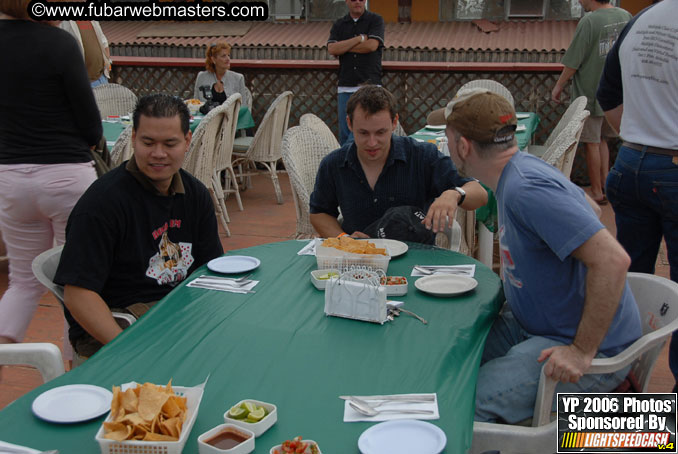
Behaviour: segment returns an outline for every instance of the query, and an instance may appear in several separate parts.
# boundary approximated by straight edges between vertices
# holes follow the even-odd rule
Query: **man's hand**
[[[368,235],[360,231],[355,231],[350,235],[352,238],[359,239],[366,239],[370,238]]]
[[[562,93],[563,89],[563,87],[562,87],[557,84],[556,84],[552,90],[551,95],[551,100],[557,103],[561,103],[560,97]]]
[[[429,209],[425,218],[422,222],[426,227],[426,228],[435,232],[443,231],[446,227],[450,227],[453,224],[458,201],[462,197],[456,190],[445,190],[439,197],[434,200]]]
[[[565,346],[556,346],[543,350],[537,360],[541,362],[548,359],[544,369],[545,375],[555,380],[565,383],[576,383],[589,368],[596,353],[591,354],[585,353],[573,344]]]

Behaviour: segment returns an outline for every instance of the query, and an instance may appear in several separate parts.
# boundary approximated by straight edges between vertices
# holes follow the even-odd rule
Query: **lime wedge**
[[[246,401],[241,404],[241,408],[246,411],[246,416],[257,409],[257,407],[254,403]]]
[[[264,418],[266,415],[265,409],[262,407],[258,407],[257,409],[249,413],[248,417],[247,415],[247,420],[250,420],[254,422],[257,422]]]
[[[248,414],[247,410],[244,409],[238,406],[235,406],[230,409],[228,413],[228,416],[234,419],[242,419],[246,418]]]

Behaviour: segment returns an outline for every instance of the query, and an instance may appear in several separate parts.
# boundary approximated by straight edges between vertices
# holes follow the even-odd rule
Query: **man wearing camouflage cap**
[[[594,202],[558,170],[538,158],[518,150],[514,136],[517,122],[514,110],[505,99],[486,90],[461,91],[446,107],[429,115],[428,124],[446,125],[450,154],[461,174],[477,178],[493,190],[497,198],[501,271],[507,303],[492,327],[486,342],[478,377],[475,419],[480,421],[516,423],[532,416],[540,373],[543,363],[546,375],[559,382],[557,392],[605,392],[613,390],[626,376],[628,368],[614,374],[584,375],[594,357],[614,356],[642,335],[637,307],[626,281],[626,274],[630,261],[624,250],[602,224],[592,206]]]

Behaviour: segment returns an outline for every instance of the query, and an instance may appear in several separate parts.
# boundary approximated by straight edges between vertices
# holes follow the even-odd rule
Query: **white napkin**
[[[423,394],[420,393],[416,396],[433,396],[433,401],[429,402],[414,402],[392,401],[377,400],[370,398],[374,396],[357,396],[374,406],[380,404],[376,409],[381,410],[389,409],[390,410],[432,410],[433,414],[416,414],[388,412],[378,414],[372,417],[364,415],[358,412],[351,407],[347,399],[344,403],[344,422],[373,421],[382,421],[407,419],[435,420],[440,418],[437,401],[437,393]],[[406,396],[412,394],[399,394],[393,396]]]
[[[25,447],[18,445],[5,442],[0,440],[0,454],[10,453],[15,454],[21,453],[22,454],[38,454],[42,451],[34,449]]]
[[[315,239],[311,239],[301,250],[297,252],[297,255],[308,255],[315,256],[315,247],[316,243]]]
[[[259,282],[259,281],[254,280],[245,285],[238,286],[234,285],[229,285],[228,281],[221,283],[217,280],[212,280],[198,277],[186,285],[190,287],[207,289],[203,286],[209,286],[208,290],[214,290],[227,292],[244,294],[253,289]]]
[[[436,266],[437,269],[435,271],[432,275],[441,274],[450,274],[473,277],[475,273],[476,264],[468,264],[466,265],[451,265],[447,266],[443,265],[429,265],[432,266]],[[428,274],[423,273],[416,268],[413,268],[411,276],[427,276]],[[444,271],[448,269],[456,271],[453,273],[447,273]],[[426,265],[420,265],[426,268]]]

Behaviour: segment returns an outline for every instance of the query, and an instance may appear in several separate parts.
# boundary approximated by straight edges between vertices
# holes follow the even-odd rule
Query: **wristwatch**
[[[464,190],[460,187],[455,187],[454,190],[458,192],[460,195],[461,196],[457,204],[459,206],[461,206],[465,199],[466,195],[466,191]]]

